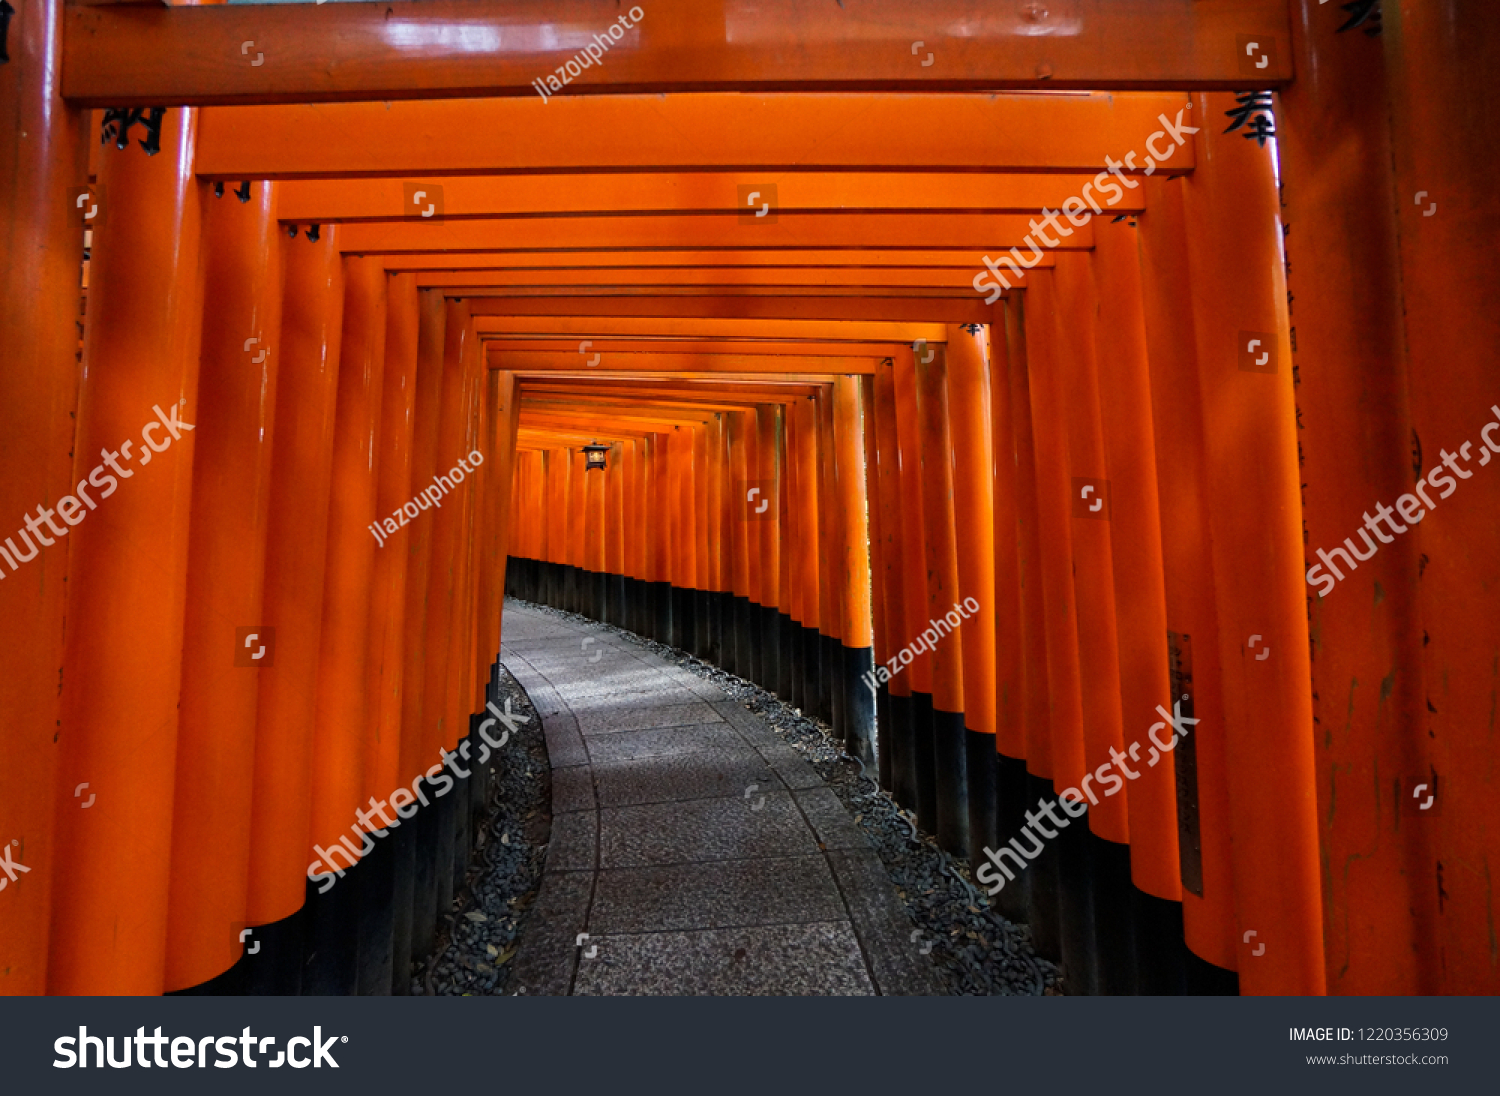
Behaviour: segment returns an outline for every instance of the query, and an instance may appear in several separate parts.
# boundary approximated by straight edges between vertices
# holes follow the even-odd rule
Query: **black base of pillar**
[[[842,743],[847,734],[846,724],[844,676],[842,655],[843,647],[837,638],[820,633],[819,639],[820,651],[820,676],[828,710],[827,722],[832,730],[835,741]]]
[[[724,668],[733,674],[742,678],[747,676],[748,656],[745,620],[747,609],[747,601],[742,596],[730,594],[726,603],[725,632],[725,648],[726,664]]]
[[[876,720],[876,744],[877,770],[876,775],[880,787],[888,792],[892,792],[892,743],[893,739],[891,707],[891,699],[888,684],[880,684],[877,688],[875,700]]]
[[[610,575],[608,582],[608,621],[618,627],[626,627],[626,594],[627,584],[630,580],[622,575]]]
[[[712,661],[712,608],[713,594],[706,590],[694,590],[692,594],[693,632],[693,642],[692,653],[702,661]]]
[[[916,778],[916,811],[919,828],[929,833],[935,833],[938,825],[938,796],[936,783],[934,709],[931,694],[913,691],[912,695],[914,732],[913,739],[914,771]]]
[[[442,829],[438,812],[430,805],[419,809],[411,821],[416,826],[414,836],[417,847],[413,880],[412,919],[412,958],[414,964],[430,955],[435,947],[438,918],[438,873],[437,852]],[[434,789],[425,780],[414,782],[431,805]]]
[[[800,627],[788,614],[778,613],[778,642],[780,654],[778,662],[778,672],[776,693],[784,702],[795,705],[795,689],[796,663],[799,656],[798,644],[800,632]]]
[[[721,591],[710,591],[707,598],[707,634],[705,646],[705,660],[723,669],[726,656],[725,631],[725,613],[729,595]]]
[[[1032,800],[1028,800],[1028,774],[1024,760],[997,754],[996,819],[995,823],[996,839],[995,849],[1017,837],[1025,823],[1024,813]],[[1009,883],[996,898],[995,903],[1001,914],[1012,921],[1021,922],[1028,920],[1030,913],[1028,894],[1032,872],[1028,871]]]
[[[744,602],[742,624],[742,645],[740,655],[740,676],[759,685],[763,680],[766,652],[764,648],[762,620],[763,607],[747,597]]]
[[[1135,888],[1130,880],[1130,846],[1106,840],[1090,833],[1091,891],[1091,907],[1095,930],[1097,982],[1096,993],[1108,996],[1133,996],[1138,992],[1135,969],[1136,933],[1133,914]]]
[[[1060,856],[1055,843],[1045,843],[1042,852],[1033,860],[1026,874],[1028,906],[1026,920],[1030,927],[1035,948],[1038,954],[1056,963],[1061,962],[1063,957],[1060,927]],[[1027,772],[1025,794],[1017,811],[1034,810],[1037,802],[1054,798],[1052,782]],[[1019,838],[1024,848],[1028,847],[1025,838]]]
[[[802,701],[800,707],[804,714],[812,718],[827,721],[826,708],[822,694],[821,667],[821,643],[819,634],[815,628],[805,625],[800,627],[798,671],[802,676]]]
[[[1142,995],[1181,995],[1187,992],[1186,977],[1187,951],[1184,939],[1183,909],[1180,902],[1155,897],[1133,887],[1135,933],[1135,960],[1137,992]]]
[[[395,855],[389,843],[393,831],[388,830],[386,838],[376,838],[375,847],[361,862],[355,874],[358,878],[358,939],[356,991],[361,996],[390,996],[393,973],[393,947],[395,872]]]
[[[968,857],[971,868],[976,870],[984,859],[984,847],[996,848],[998,841],[996,815],[998,764],[994,735],[965,729],[966,773],[968,787]]]
[[[1099,991],[1098,956],[1093,911],[1091,843],[1094,839],[1087,829],[1088,815],[1076,819],[1053,840],[1043,843],[1056,848],[1058,855],[1059,932],[1061,944],[1065,991],[1070,995],[1096,995]]]
[[[965,725],[962,714],[933,709],[935,782],[937,801],[937,828],[934,834],[940,847],[956,857],[966,857],[968,853],[968,789],[966,771]]]
[[[305,910],[304,961],[301,978],[301,994],[309,996],[352,996],[357,989],[358,951],[358,884],[353,877],[358,868],[344,870],[344,877],[336,880],[331,888],[319,895],[312,886]],[[318,887],[328,887],[328,880],[319,880]]]
[[[436,860],[436,899],[434,912],[437,926],[441,926],[446,916],[452,909],[455,893],[454,864],[454,848],[458,838],[458,822],[453,795],[445,795],[432,801],[424,811],[433,811],[437,816],[438,824],[437,843],[433,854]]]
[[[612,577],[604,572],[594,572],[592,576],[593,583],[592,600],[592,611],[588,614],[597,620],[607,621],[609,617],[609,587]]]
[[[642,635],[642,622],[643,582],[633,577],[626,577],[625,582],[625,601],[623,621],[623,628]]]
[[[464,889],[473,833],[471,827],[471,799],[472,781],[455,778],[453,788],[445,798],[452,801],[453,823],[452,868],[453,892],[455,896]],[[451,907],[451,899],[445,910]]]
[[[1238,996],[1240,992],[1238,976],[1236,972],[1218,966],[1188,951],[1186,955],[1186,972],[1187,994],[1197,996]]]
[[[390,990],[391,995],[408,995],[412,964],[413,906],[418,846],[416,829],[407,821],[394,830],[390,838],[395,866],[392,931],[392,968]]]
[[[891,730],[890,785],[888,789],[899,805],[913,812],[917,811],[916,749],[913,696],[890,693]]]
[[[762,654],[761,661],[761,675],[757,683],[768,692],[775,693],[780,673],[780,644],[779,613],[777,606],[761,606],[759,617],[759,640]]]
[[[843,742],[845,751],[860,760],[868,770],[873,770],[875,761],[876,719],[875,693],[870,687],[873,664],[873,648],[850,648],[839,644],[844,696],[845,729]]]
[[[300,995],[303,951],[303,922],[306,904],[294,913],[275,922],[254,927],[246,949],[258,945],[258,950],[252,955],[247,952],[238,964],[242,969],[241,993],[257,996],[295,996]]]
[[[652,582],[651,587],[651,598],[653,609],[653,618],[649,637],[659,642],[670,645],[673,628],[672,588],[668,582]]]

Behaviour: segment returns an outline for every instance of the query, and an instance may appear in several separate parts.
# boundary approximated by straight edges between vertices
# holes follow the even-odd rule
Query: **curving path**
[[[509,988],[529,994],[931,994],[943,992],[928,961],[911,940],[912,924],[899,904],[884,868],[837,798],[812,769],[761,720],[711,684],[611,632],[506,602],[501,659],[531,697],[543,722],[552,767],[553,825],[542,884],[515,960]]]

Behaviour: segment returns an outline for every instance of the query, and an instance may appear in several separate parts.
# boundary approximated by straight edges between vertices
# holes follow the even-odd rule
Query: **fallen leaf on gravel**
[[[479,923],[485,923],[488,919],[484,913],[477,911],[470,911],[465,913],[465,917],[472,922]]]

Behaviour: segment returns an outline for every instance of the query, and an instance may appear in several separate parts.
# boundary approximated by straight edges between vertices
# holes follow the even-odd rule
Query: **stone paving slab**
[[[731,749],[711,749],[682,754],[655,755],[616,762],[595,762],[593,768],[600,808],[743,795],[750,789],[780,788],[780,783],[761,755],[748,747]]]
[[[580,961],[574,992],[580,995],[870,995],[875,992],[863,961],[861,946],[847,921],[598,937],[598,956]]]
[[[604,935],[688,929],[740,927],[754,925],[847,919],[847,911],[826,859],[818,855],[740,860],[644,868],[606,869],[599,873],[590,925]]]
[[[930,994],[942,990],[881,863],[841,803],[813,769],[762,720],[714,685],[614,632],[507,602],[501,657],[541,715],[552,768],[552,830],[541,888],[523,928],[510,982],[513,991],[529,994],[809,995]]]
[[[788,792],[756,791],[751,796],[651,804],[600,810],[600,851],[602,867],[621,867],[816,853],[818,849],[815,837],[802,818]]]
[[[661,703],[663,694],[658,694],[654,702],[630,705],[606,706],[587,709],[577,714],[580,729],[585,735],[604,734],[620,731],[721,722],[719,715],[709,704],[699,701],[688,701],[679,694],[672,698],[675,703]]]
[[[590,735],[585,741],[593,763],[633,760],[707,750],[733,750],[749,747],[725,724],[705,724],[701,725],[667,726],[605,734]]]

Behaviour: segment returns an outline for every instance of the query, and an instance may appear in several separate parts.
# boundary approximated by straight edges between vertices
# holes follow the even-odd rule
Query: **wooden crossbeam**
[[[570,101],[621,92],[658,93],[711,89],[871,91],[893,89],[944,91],[1010,88],[1261,88],[1281,85],[1291,77],[1289,12],[1285,0],[1051,0],[1050,4],[974,4],[969,0],[865,0],[845,6],[780,0],[657,0],[631,10],[612,0],[383,0],[377,3],[215,5],[174,7],[115,5],[67,8],[63,94],[85,105],[284,103],[512,95],[556,111]],[[534,82],[562,68],[557,95],[545,105]],[[240,47],[248,40],[265,59],[253,66]],[[1259,41],[1265,53],[1245,55],[1247,40]]]
[[[450,100],[237,107],[202,111],[194,167],[208,179],[393,177],[423,179],[455,175],[640,173],[709,170],[736,172],[747,183],[767,182],[788,171],[1055,173],[1096,174],[1133,153],[1138,169],[1146,168],[1146,142],[1168,122],[1194,125],[1188,97],[1177,92],[1014,94],[746,94],[698,93],[667,96],[593,96],[543,103],[537,98]],[[1185,144],[1155,142],[1165,171],[1186,172],[1194,167],[1191,139]]]

